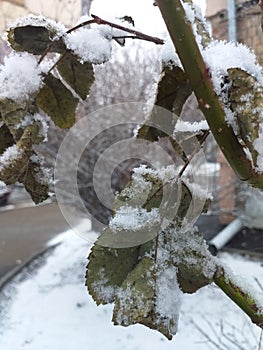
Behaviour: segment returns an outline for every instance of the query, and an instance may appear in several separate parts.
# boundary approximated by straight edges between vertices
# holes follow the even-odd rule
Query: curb
[[[42,256],[47,252],[50,250],[54,249],[61,244],[61,242],[53,245],[44,247],[44,248],[38,251],[32,255],[27,259],[20,264],[14,267],[0,278],[0,292],[8,283],[12,281],[15,276],[19,273],[26,267],[30,265],[35,259]]]
[[[49,199],[47,199],[44,203],[36,204],[34,202],[30,201],[23,201],[13,204],[9,204],[5,206],[1,207],[0,208],[0,212],[3,212],[18,209],[34,207],[48,205],[56,202]]]

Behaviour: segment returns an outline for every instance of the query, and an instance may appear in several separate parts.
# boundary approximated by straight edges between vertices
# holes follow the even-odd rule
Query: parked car
[[[11,194],[11,188],[7,186],[4,182],[0,181],[0,206],[4,206],[7,205],[9,198]]]

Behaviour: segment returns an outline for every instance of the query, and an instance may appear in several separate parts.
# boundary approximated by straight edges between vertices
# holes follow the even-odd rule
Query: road
[[[4,211],[0,211],[0,277],[15,266],[26,260],[44,247],[49,240],[58,234],[68,229],[69,227],[67,223],[56,204],[54,203],[45,205],[25,207],[27,208],[12,209]]]

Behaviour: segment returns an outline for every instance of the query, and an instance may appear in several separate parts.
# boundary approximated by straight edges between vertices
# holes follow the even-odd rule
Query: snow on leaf
[[[228,69],[230,84],[229,91],[230,101],[230,106],[239,129],[239,135],[249,150],[252,157],[255,168],[261,172],[263,171],[262,163],[261,160],[263,156],[262,147],[258,147],[258,142],[261,146],[262,142],[261,126],[263,119],[263,86],[252,76],[246,72],[238,68],[234,69]]]
[[[214,84],[215,92],[220,96],[222,93],[222,78],[228,75],[227,70],[231,68],[239,68],[245,71],[256,78],[261,85],[263,82],[263,78],[262,69],[257,62],[256,56],[246,45],[239,43],[228,42],[224,41],[220,41],[214,40],[202,53],[205,61],[207,65],[212,76],[213,86]]]
[[[135,247],[119,249],[109,248],[101,246],[96,243],[93,247],[89,256],[89,262],[87,266],[86,282],[89,292],[97,304],[106,304],[114,301],[117,290],[121,285],[129,273],[137,264],[139,252],[139,248]]]
[[[155,324],[158,318],[155,309],[155,296],[154,273],[155,275],[154,267],[154,263],[152,259],[145,257],[138,264],[130,273],[124,281],[119,290],[115,301],[115,305],[113,313],[113,321],[115,325],[129,326],[136,323],[140,323],[152,329],[157,329],[158,325]],[[158,329],[168,337],[167,331]]]
[[[30,98],[40,89],[43,84],[41,70],[37,64],[37,60],[33,56],[26,53],[21,54],[11,54],[4,59],[4,64],[0,68],[0,100],[9,99],[21,104]]]
[[[109,40],[102,35],[100,30],[96,28],[92,29],[83,28],[69,34],[64,37],[64,41],[68,49],[78,56],[81,62],[90,62],[96,64],[100,64],[108,61],[111,55],[111,45]]]
[[[177,268],[171,265],[168,260],[162,259],[155,261],[153,257],[148,254],[141,260],[135,268],[131,271],[118,290],[113,313],[113,322],[117,325],[128,326],[137,323],[142,324],[152,329],[157,330],[166,336],[170,341],[176,332],[178,323],[181,293],[177,280]]]
[[[18,181],[20,175],[22,174],[26,167],[27,163],[27,152],[20,148],[15,144],[6,149],[0,158],[0,180],[6,183],[7,184],[12,184]]]
[[[44,80],[45,84],[39,93],[36,100],[39,107],[52,119],[55,124],[61,128],[69,128],[74,124],[75,120],[75,111],[78,103],[78,99],[73,96],[69,89],[58,79],[49,73]]]
[[[116,213],[114,217],[110,220],[109,226],[112,230],[117,232],[119,229],[126,230],[139,230],[144,227],[154,224],[159,224],[161,220],[159,213],[157,208],[153,208],[152,210],[148,211],[143,208],[139,208],[135,207],[135,208],[128,206],[122,206]]]
[[[46,16],[29,14],[29,15],[22,17],[21,17],[14,21],[10,27],[10,29],[12,29],[18,27],[30,26],[43,27],[47,28],[49,31],[53,33],[54,36],[55,32],[57,36],[61,36],[67,31],[66,27],[62,24],[55,21],[51,19],[44,17]]]
[[[211,283],[212,283],[214,274],[216,270],[216,265],[214,259],[208,250],[206,243],[196,227],[186,230],[175,230],[174,233],[170,232],[171,241],[169,244],[173,247],[172,252],[173,258],[178,267],[178,282],[183,292],[188,293],[193,293],[202,287]]]
[[[68,51],[67,54],[63,58],[57,65],[57,69],[62,77],[75,91],[83,100],[85,100],[94,81],[95,80],[94,75],[93,67],[90,62],[80,63],[78,58]]]

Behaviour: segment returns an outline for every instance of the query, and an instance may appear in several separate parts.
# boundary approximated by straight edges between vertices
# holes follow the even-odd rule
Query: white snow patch
[[[220,95],[222,88],[221,86],[223,77],[228,75],[227,69],[232,68],[239,68],[245,71],[255,77],[262,86],[263,84],[263,79],[262,68],[257,62],[254,52],[245,45],[240,43],[236,43],[223,41],[218,41],[214,40],[202,53],[205,61],[210,70],[212,77],[213,83],[217,94]]]
[[[0,99],[8,98],[16,102],[21,103],[28,99],[36,92],[40,89],[43,83],[42,81],[41,70],[37,64],[37,59],[33,56],[26,53],[17,54],[13,53],[4,59],[4,64],[0,68]]]
[[[4,168],[9,166],[13,164],[11,163],[21,156],[21,150],[18,148],[16,144],[14,144],[6,149],[0,157],[0,170],[1,172]]]
[[[111,45],[109,40],[103,36],[101,32],[98,28],[90,29],[82,28],[65,36],[65,42],[68,49],[74,51],[75,54],[78,55],[82,62],[90,62],[98,64],[102,63],[110,59],[111,53]]]
[[[115,215],[111,220],[109,224],[110,228],[114,231],[122,230],[139,230],[144,227],[156,225],[160,223],[161,219],[158,208],[153,208],[150,212],[143,208],[132,207],[128,206],[123,206],[119,208]]]
[[[29,14],[29,15],[19,18],[11,24],[10,28],[13,28],[27,26],[35,26],[46,27],[47,29],[54,30],[52,31],[57,34],[54,37],[54,39],[63,35],[67,30],[67,28],[62,24],[51,19],[46,18],[45,16],[39,15]]]
[[[167,326],[171,334],[176,334],[178,326],[179,315],[181,308],[183,294],[179,286],[177,279],[177,268],[174,266],[169,266],[158,275],[157,284],[156,310],[162,319],[163,317],[162,324],[164,319],[169,323]]]
[[[162,46],[160,50],[160,57],[162,61],[165,65],[170,65],[171,67],[171,69],[174,65],[182,68],[182,65],[179,58],[177,54],[173,43],[168,33],[163,33],[162,36],[164,40],[164,44]]]
[[[206,120],[203,120],[199,122],[194,122],[192,123],[185,121],[179,119],[176,124],[175,127],[174,132],[191,132],[193,133],[198,132],[204,130],[208,130],[209,128],[209,127]]]

